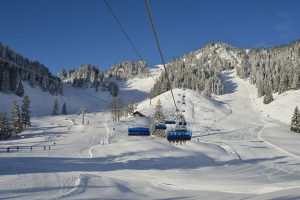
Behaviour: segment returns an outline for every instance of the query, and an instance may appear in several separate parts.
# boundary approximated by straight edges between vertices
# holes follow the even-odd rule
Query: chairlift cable
[[[107,0],[103,0],[107,7],[110,12],[113,16],[121,30],[129,42],[132,47],[139,58],[139,59],[143,60],[141,55],[130,38],[125,29],[122,25],[119,19],[115,13],[112,9],[112,8]]]
[[[145,60],[147,64],[148,63],[146,59],[141,56],[141,54],[136,47],[132,39],[130,39],[129,35],[124,27],[121,22],[120,19],[116,13],[113,9],[111,5],[110,5],[108,0],[103,0],[106,6],[112,15],[120,29],[130,44],[137,56],[140,60]],[[152,74],[151,74],[150,70],[148,71],[150,75],[154,82],[155,83],[156,81]],[[171,104],[170,100],[163,94],[169,102]]]
[[[151,12],[150,6],[148,0],[145,0],[145,2],[147,9],[148,14],[152,28],[153,33],[155,37],[157,45],[161,59],[163,66],[165,70],[167,80],[170,87],[170,89],[172,96],[175,108],[176,108],[176,112],[177,111],[177,107],[173,92],[171,83],[170,82],[167,70],[166,68],[164,59],[160,44],[157,33],[155,27],[153,18]]]

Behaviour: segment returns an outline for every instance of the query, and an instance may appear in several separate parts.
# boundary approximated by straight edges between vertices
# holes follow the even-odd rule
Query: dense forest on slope
[[[147,76],[149,67],[146,61],[144,60],[139,60],[135,61],[124,61],[117,64],[113,65],[108,69],[107,74],[111,77],[113,76],[117,78],[117,79],[126,80],[136,76]]]
[[[29,59],[25,58],[21,55],[14,52],[9,47],[5,46],[0,43],[0,91],[4,93],[15,93],[19,96],[23,96],[24,92],[22,92],[23,87],[22,85],[22,81],[28,81],[29,85],[33,87],[37,86],[42,88],[45,92],[47,91],[54,95],[63,94],[63,87],[58,77],[55,76],[50,73],[49,69],[42,64],[36,61],[30,61]],[[12,63],[19,65],[17,66],[10,63]]]
[[[113,96],[117,96],[119,89],[116,80],[126,80],[136,76],[144,76],[148,74],[148,64],[144,61],[124,61],[112,66],[106,71],[101,71],[96,67],[89,64],[82,65],[77,69],[69,70],[67,71],[63,69],[57,77],[51,74],[47,67],[37,61],[31,61],[21,55],[16,53],[7,46],[0,44],[0,92],[7,93],[7,94],[14,93],[20,96],[24,96],[24,90],[22,81],[27,81],[31,87],[39,86],[46,92],[48,92],[53,95],[63,94],[63,86],[62,81],[74,87],[82,88],[83,87],[91,87],[98,91],[100,87],[102,91],[109,91]]]
[[[170,81],[173,87],[183,86],[183,87],[199,91],[204,91],[208,94],[213,93],[218,95],[224,93],[223,85],[221,77],[222,70],[236,69],[238,76],[242,78],[250,78],[250,82],[257,85],[258,91],[258,97],[262,96],[269,92],[273,93],[277,92],[281,93],[291,89],[299,89],[300,63],[300,41],[296,41],[288,45],[284,45],[272,48],[250,49],[235,48],[225,43],[211,43],[200,49],[189,53],[173,60],[167,64],[167,69]],[[157,81],[152,89],[152,96],[156,96],[170,89],[170,87],[167,82],[166,74],[164,72]]]

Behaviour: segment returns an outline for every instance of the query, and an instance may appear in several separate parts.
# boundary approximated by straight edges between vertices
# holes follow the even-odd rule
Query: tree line
[[[37,61],[30,61],[29,59],[22,56],[16,53],[8,47],[0,43],[0,91],[7,94],[11,93],[15,93],[19,96],[23,96],[24,94],[22,91],[22,81],[28,81],[29,85],[33,87],[37,86],[42,88],[43,91],[48,92],[53,95],[63,94],[63,87],[61,82],[59,78],[55,76],[50,73],[49,69],[42,64]],[[10,63],[15,63],[21,67],[16,66]]]
[[[270,48],[260,48],[248,49],[236,48],[224,43],[211,43],[196,51],[193,51],[180,57],[173,59],[167,66],[167,71],[171,85],[168,84],[167,80],[166,73],[162,73],[160,77],[156,81],[151,91],[152,98],[169,90],[171,86],[176,87],[182,86],[186,88],[198,91],[203,91],[208,94],[213,93],[219,95],[224,93],[224,83],[222,79],[222,70],[236,69],[237,76],[241,78],[249,78],[251,84],[255,84],[257,88],[258,97],[264,96],[264,103],[267,104],[273,101],[272,94],[276,92],[281,93],[290,90],[300,88],[300,39],[288,45],[283,45]]]

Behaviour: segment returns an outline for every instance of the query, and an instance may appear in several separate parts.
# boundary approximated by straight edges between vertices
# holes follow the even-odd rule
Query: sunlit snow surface
[[[75,115],[33,118],[32,122],[33,126],[26,131],[21,139],[9,140],[0,142],[1,148],[17,145],[21,147],[17,153],[15,149],[7,153],[5,149],[0,149],[0,199],[229,199],[300,199],[300,135],[289,131],[288,123],[292,112],[299,99],[299,91],[292,91],[276,96],[276,100],[267,106],[260,103],[262,99],[256,99],[256,89],[245,80],[237,79],[234,72],[224,72],[223,79],[225,83],[227,95],[214,96],[212,100],[200,93],[189,90],[175,89],[174,94],[180,110],[185,110],[184,114],[187,120],[189,130],[193,131],[193,140],[183,145],[173,144],[162,138],[148,137],[127,137],[127,127],[136,124],[147,124],[151,119],[142,119],[130,117],[113,124],[108,113],[103,112],[87,113],[84,120],[90,124],[81,125],[81,116]],[[152,100],[151,105],[147,97],[154,80],[150,77],[145,79],[136,78],[126,83],[121,91],[121,95],[125,102],[133,101],[137,98],[141,101],[137,106],[138,110],[148,116],[153,114],[156,102],[160,98],[167,117],[175,112],[170,91],[161,95]],[[185,105],[182,104],[182,97],[185,93]],[[159,68],[152,71],[159,75]],[[28,148],[24,146],[34,146],[32,151]]]

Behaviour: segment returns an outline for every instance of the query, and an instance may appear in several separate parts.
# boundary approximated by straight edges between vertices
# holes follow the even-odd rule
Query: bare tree
[[[109,107],[109,108],[111,111],[111,113],[113,121],[119,121],[120,118],[122,114],[122,108],[123,104],[120,97],[114,97],[112,102]]]

